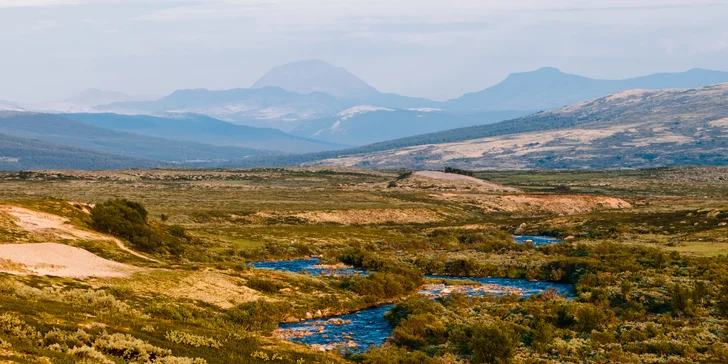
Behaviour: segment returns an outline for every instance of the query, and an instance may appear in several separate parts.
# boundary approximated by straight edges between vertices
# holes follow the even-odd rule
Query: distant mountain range
[[[97,111],[131,114],[163,115],[170,113],[195,113],[242,125],[277,128],[287,132],[295,130],[297,135],[309,137],[335,119],[341,113],[351,108],[369,106],[402,110],[415,109],[437,109],[442,120],[454,122],[439,129],[431,129],[429,120],[420,124],[403,122],[409,129],[403,134],[398,131],[389,135],[415,135],[462,125],[455,122],[466,115],[496,111],[519,111],[521,116],[525,113],[549,110],[630,89],[692,88],[728,81],[728,72],[695,69],[681,73],[663,73],[623,80],[599,80],[564,73],[554,68],[544,68],[530,72],[512,74],[495,86],[445,102],[382,93],[342,68],[317,60],[290,63],[273,68],[249,89],[213,90],[199,89],[177,91],[159,100],[139,102],[118,102],[95,107]],[[392,119],[392,114],[376,113],[380,116],[387,115],[388,127],[399,128],[400,123]],[[320,135],[322,140],[351,143],[356,141]],[[371,123],[372,115],[356,118]],[[404,111],[401,115],[405,120],[410,115]],[[486,121],[502,121],[496,120],[487,116]],[[352,120],[347,124],[354,125],[358,121]]]
[[[66,118],[97,127],[156,137],[221,146],[228,146],[280,151],[291,153],[300,153],[315,152],[342,148],[343,146],[322,141],[308,139],[291,135],[276,129],[268,128],[258,128],[233,124],[203,115],[191,114],[173,114],[166,117],[158,117],[143,115],[126,115],[106,113],[81,113],[77,114],[61,114]]]
[[[309,155],[307,165],[324,165],[378,168],[405,168],[428,169],[449,166],[473,169],[571,169],[594,168],[634,168],[679,165],[728,165],[728,83],[694,89],[680,90],[638,90],[626,91],[555,110],[489,125],[471,127],[401,139],[350,150]],[[292,156],[296,163],[304,162],[304,156]],[[273,164],[281,160],[276,158],[258,163]],[[286,157],[281,157],[289,163],[294,161]]]
[[[289,130],[297,126],[297,121],[322,117],[332,115],[356,105],[355,101],[342,99],[323,93],[300,94],[275,87],[266,87],[261,89],[238,89],[214,91],[204,89],[180,90],[156,101],[115,103],[95,108],[98,110],[118,113],[149,114],[186,113],[202,114],[223,120],[240,124],[259,127],[274,127],[283,130]]]
[[[638,124],[651,125],[671,118],[687,124],[689,105],[682,100],[693,92],[699,95],[690,102],[701,103],[706,92],[669,90],[658,94],[630,91],[625,94],[646,96],[628,98],[634,105],[613,102],[607,95],[614,94],[621,101],[625,90],[644,90],[692,88],[728,82],[728,72],[695,69],[681,73],[662,73],[623,80],[599,80],[564,73],[553,67],[513,74],[495,86],[445,102],[382,93],[342,68],[312,59],[273,68],[249,89],[211,90],[201,89],[179,90],[157,100],[149,100],[119,92],[90,89],[42,107],[72,112],[55,114],[27,112],[41,106],[0,101],[0,132],[7,137],[34,140],[24,145],[44,142],[76,148],[84,153],[103,153],[96,160],[106,160],[112,156],[131,158],[125,162],[154,161],[163,165],[230,166],[293,165],[305,163],[327,163],[347,165],[389,167],[412,166],[435,167],[444,163],[473,168],[509,168],[504,158],[514,158],[511,167],[557,168],[621,166],[616,159],[587,160],[574,157],[567,160],[541,147],[546,144],[565,153],[556,141],[540,141],[547,135],[568,140],[548,133],[563,130],[579,130],[587,135],[594,132],[582,130],[582,124],[620,120],[628,114]],[[622,166],[665,165],[672,163],[714,163],[716,157],[709,149],[693,148],[692,152],[702,151],[704,158],[688,153],[687,146],[712,146],[721,151],[722,126],[695,124],[695,136],[705,130],[717,133],[712,140],[695,139],[683,128],[677,137],[685,143],[664,144],[669,153],[654,149],[651,140],[646,146],[634,135],[624,138],[612,135],[620,141],[630,140],[640,147],[609,144],[598,138],[584,139],[603,157],[629,150],[644,157],[646,163],[633,156],[622,155]],[[482,151],[471,140],[527,134],[535,140],[539,152],[525,151],[522,144],[499,141],[511,146],[497,159],[490,158],[501,148],[491,145],[491,151]],[[658,121],[643,105],[658,97],[674,115],[660,114]],[[446,148],[455,158],[445,157],[439,152],[446,143],[466,143],[472,155]],[[583,105],[564,109],[559,108],[593,99],[610,108],[596,110]],[[719,113],[694,109],[694,114],[708,121]],[[651,138],[665,133],[636,128]],[[712,96],[708,105],[718,104],[720,98]],[[579,150],[589,150],[570,142],[563,142]],[[656,126],[660,130],[673,130],[675,126]],[[397,149],[397,159],[386,154]],[[540,157],[538,164],[531,159],[532,155]],[[615,149],[599,149],[599,145]]]

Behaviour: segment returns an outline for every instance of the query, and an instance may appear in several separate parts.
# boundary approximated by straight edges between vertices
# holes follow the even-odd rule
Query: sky
[[[194,88],[225,89],[250,86],[273,66],[304,59],[320,59],[348,70],[381,91],[444,100],[489,87],[511,74],[553,65],[565,72],[597,78],[618,79],[660,72],[679,72],[698,67],[728,71],[728,0],[508,0],[144,0],[0,0],[0,100],[30,102],[57,100],[86,88],[99,88],[139,95],[165,95],[177,89]]]

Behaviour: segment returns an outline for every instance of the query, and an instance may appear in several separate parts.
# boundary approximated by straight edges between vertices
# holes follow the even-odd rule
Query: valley
[[[2,360],[19,361],[47,358],[55,363],[145,360],[146,356],[184,363],[270,362],[379,363],[386,357],[401,362],[449,363],[540,360],[612,362],[669,361],[677,353],[696,362],[724,358],[724,286],[721,280],[728,251],[728,189],[726,168],[692,167],[615,171],[427,171],[415,173],[341,168],[315,167],[211,170],[178,169],[0,172],[0,289]],[[112,229],[121,210],[146,238]],[[478,337],[507,343],[496,352]]]

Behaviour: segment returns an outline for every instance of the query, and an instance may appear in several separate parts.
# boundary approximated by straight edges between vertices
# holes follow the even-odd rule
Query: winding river
[[[354,351],[362,351],[374,346],[382,345],[392,333],[392,328],[384,318],[385,314],[395,306],[384,305],[377,307],[363,310],[352,313],[329,318],[308,320],[295,323],[279,324],[278,336],[292,341],[310,345],[321,350],[348,349]],[[504,278],[460,277],[427,275],[429,282],[420,291],[424,296],[441,297],[457,292],[470,296],[515,294],[525,297],[545,292],[550,289],[561,295],[574,297],[574,285]],[[318,258],[296,260],[257,262],[252,265],[258,269],[270,269],[298,273],[302,272],[314,275],[343,276],[354,275],[366,275],[366,271],[351,267],[321,265]],[[515,241],[522,243],[530,240],[537,246],[559,243],[559,239],[537,236],[514,236]],[[446,281],[465,281],[474,282],[479,285],[451,285]]]

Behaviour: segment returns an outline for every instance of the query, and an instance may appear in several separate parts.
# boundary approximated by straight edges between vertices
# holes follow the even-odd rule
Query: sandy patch
[[[370,209],[366,210],[347,210],[325,211],[310,212],[295,214],[296,217],[316,223],[338,223],[347,225],[356,224],[404,223],[426,223],[440,221],[441,217],[436,213],[427,209]]]
[[[25,275],[30,274],[77,278],[90,277],[125,277],[141,269],[112,261],[97,256],[83,249],[55,243],[41,243],[39,244],[12,244],[0,245],[0,271],[8,273]]]
[[[14,222],[17,226],[31,233],[43,236],[52,236],[56,238],[68,240],[94,240],[111,241],[115,243],[118,248],[130,254],[143,259],[159,263],[159,261],[145,256],[132,250],[126,246],[118,239],[94,232],[83,230],[76,227],[66,218],[51,214],[36,211],[15,206],[6,206],[0,206],[0,211],[7,213],[16,219]]]

